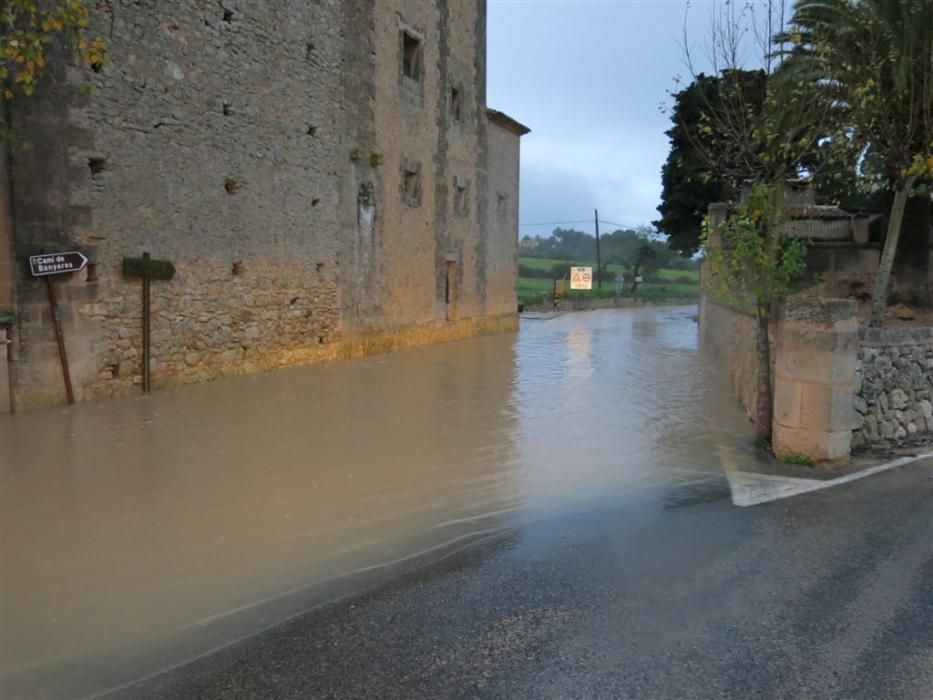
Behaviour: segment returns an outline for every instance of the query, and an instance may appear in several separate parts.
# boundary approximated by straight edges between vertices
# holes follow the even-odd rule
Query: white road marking
[[[933,452],[900,458],[853,473],[827,480],[806,479],[745,472],[726,468],[726,474],[732,493],[733,504],[742,507],[757,505],[806,493],[841,485],[915,462],[933,457]]]

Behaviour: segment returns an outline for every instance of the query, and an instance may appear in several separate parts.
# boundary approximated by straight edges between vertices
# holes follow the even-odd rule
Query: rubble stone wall
[[[858,415],[858,426],[853,432],[853,447],[876,443],[897,442],[924,432],[933,432],[933,328],[892,329],[863,329],[860,334],[860,345],[858,353],[857,380],[854,408]]]

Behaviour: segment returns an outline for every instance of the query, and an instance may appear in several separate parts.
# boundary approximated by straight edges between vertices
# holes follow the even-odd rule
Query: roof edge
[[[494,122],[506,129],[515,133],[519,136],[523,136],[531,131],[528,127],[502,112],[491,108],[486,108],[487,116],[489,120]]]

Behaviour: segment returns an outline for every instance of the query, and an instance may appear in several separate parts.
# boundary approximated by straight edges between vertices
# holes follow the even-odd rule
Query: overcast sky
[[[668,153],[669,116],[658,109],[662,103],[669,103],[668,91],[675,87],[674,76],[687,74],[680,45],[686,4],[684,0],[488,0],[488,104],[527,125],[533,131],[522,139],[520,223],[529,224],[592,218],[594,207],[600,210],[600,219],[632,227],[656,219],[660,193],[660,169]],[[709,4],[694,2],[688,17],[691,43],[703,42],[704,27],[709,20]],[[519,233],[549,235],[554,226],[522,226]],[[580,225],[575,228],[592,232],[592,225]]]

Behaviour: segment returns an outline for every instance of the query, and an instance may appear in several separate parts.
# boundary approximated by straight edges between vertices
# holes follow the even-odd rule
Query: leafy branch
[[[49,3],[38,0],[3,0],[0,4],[0,23],[3,32],[0,41],[0,80],[3,84],[3,95],[6,100],[12,100],[18,92],[27,96],[32,95],[49,65],[51,51],[58,46],[69,47],[73,53],[75,63],[88,65],[98,71],[110,61],[106,42],[100,38],[85,37],[89,21],[89,12],[84,0],[55,0]]]

